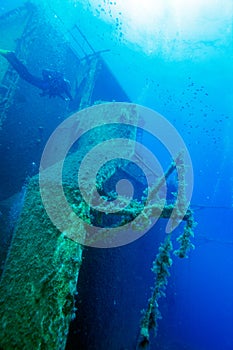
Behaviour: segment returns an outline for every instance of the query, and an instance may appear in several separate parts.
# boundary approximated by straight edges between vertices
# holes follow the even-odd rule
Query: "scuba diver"
[[[66,101],[73,100],[71,93],[71,89],[70,82],[64,78],[62,73],[53,70],[47,69],[42,70],[42,78],[37,77],[33,75],[29,72],[25,66],[16,56],[14,52],[6,50],[0,50],[0,55],[7,59],[7,60],[11,65],[17,72],[22,79],[26,81],[32,85],[37,87],[42,90],[39,96],[44,96],[48,95],[50,98],[58,96]]]

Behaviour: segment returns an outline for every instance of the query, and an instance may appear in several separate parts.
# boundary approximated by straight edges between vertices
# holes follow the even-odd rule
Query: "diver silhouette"
[[[0,55],[7,59],[7,60],[11,65],[17,72],[22,79],[26,81],[32,85],[37,87],[42,90],[39,96],[44,96],[48,95],[50,98],[58,96],[64,100],[72,100],[71,89],[70,82],[64,78],[63,74],[54,70],[46,69],[42,69],[42,78],[37,77],[31,74],[26,67],[16,56],[14,52],[6,50],[0,50]]]

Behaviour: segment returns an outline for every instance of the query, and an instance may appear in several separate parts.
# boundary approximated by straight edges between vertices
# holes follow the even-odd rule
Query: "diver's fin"
[[[0,55],[5,56],[6,56],[13,51],[0,49]]]

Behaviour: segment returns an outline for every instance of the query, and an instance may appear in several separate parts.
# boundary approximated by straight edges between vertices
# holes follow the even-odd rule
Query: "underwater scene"
[[[0,5],[0,322],[0,350],[233,350],[233,73],[233,4],[230,0],[85,0],[1,0]]]

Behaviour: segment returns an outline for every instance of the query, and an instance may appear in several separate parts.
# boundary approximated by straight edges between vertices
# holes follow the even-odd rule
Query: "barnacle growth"
[[[167,234],[164,241],[160,246],[158,254],[157,254],[152,267],[152,271],[155,275],[154,285],[152,289],[152,293],[147,305],[146,309],[142,311],[143,316],[141,322],[139,336],[137,345],[137,349],[148,349],[150,344],[150,332],[154,330],[156,336],[158,328],[158,321],[161,317],[159,309],[159,299],[166,296],[165,292],[168,282],[168,278],[170,275],[169,269],[173,263],[171,255],[173,249],[172,238],[172,234]],[[176,250],[173,253],[180,258],[188,258],[187,254],[190,249],[194,249],[194,246],[191,242],[191,238],[194,237],[194,228],[196,224],[193,217],[193,213],[191,209],[188,209],[182,220],[185,221],[184,231],[177,239],[177,241],[181,246]],[[182,176],[180,181],[181,193],[181,200],[179,204],[180,208],[185,202],[185,190],[184,176]],[[169,218],[173,209],[173,205],[165,206],[165,207],[162,213],[162,217]],[[178,166],[182,167],[182,172],[184,175],[185,168],[182,162],[182,153],[178,157]],[[175,168],[175,164],[172,163],[166,174],[167,178]],[[156,189],[158,190],[159,184]]]

